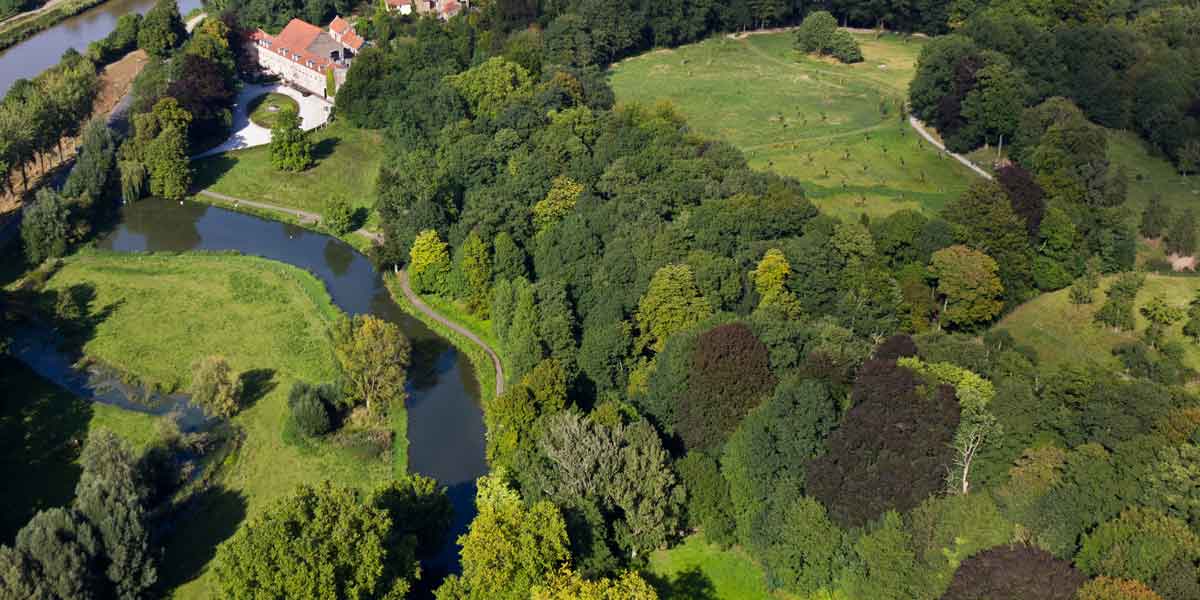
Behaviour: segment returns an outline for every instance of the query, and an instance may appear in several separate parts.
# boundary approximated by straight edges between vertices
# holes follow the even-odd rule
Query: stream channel
[[[323,282],[334,303],[348,315],[371,314],[399,325],[413,345],[408,387],[409,471],[433,477],[446,487],[456,513],[447,544],[438,556],[426,563],[421,587],[437,582],[444,573],[458,571],[457,539],[474,517],[475,480],[487,472],[483,418],[479,402],[480,392],[470,362],[442,338],[398,307],[384,286],[381,275],[368,259],[342,240],[287,224],[190,201],[179,203],[153,198],[122,206],[121,222],[98,244],[101,248],[122,252],[207,250],[212,251],[236,251],[286,263],[311,272]],[[172,396],[146,406],[129,403],[130,389],[115,388],[109,377],[97,382],[95,375],[69,368],[72,360],[57,353],[56,347],[33,333],[14,338],[14,354],[42,376],[83,397],[145,412],[194,411],[183,398]]]

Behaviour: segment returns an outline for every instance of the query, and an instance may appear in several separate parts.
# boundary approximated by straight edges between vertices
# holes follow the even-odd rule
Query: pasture
[[[862,213],[879,217],[903,208],[919,209],[932,215],[974,181],[975,175],[925,142],[907,124],[901,108],[923,39],[896,35],[857,34],[866,61],[851,66],[803,55],[792,49],[793,33],[783,32],[733,38],[720,36],[672,50],[659,50],[623,61],[612,68],[611,80],[618,102],[652,104],[665,100],[675,105],[688,119],[689,125],[699,135],[722,139],[740,148],[753,168],[770,170],[799,179],[815,204],[827,213],[851,219]]]

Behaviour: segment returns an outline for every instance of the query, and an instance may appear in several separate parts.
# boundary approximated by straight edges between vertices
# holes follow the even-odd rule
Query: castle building
[[[299,19],[292,19],[277,36],[273,36],[260,29],[252,32],[249,38],[257,56],[259,65],[264,71],[277,75],[286,82],[307,92],[330,99],[345,81],[347,71],[354,56],[368,43],[357,34],[350,23],[338,15],[325,30]]]

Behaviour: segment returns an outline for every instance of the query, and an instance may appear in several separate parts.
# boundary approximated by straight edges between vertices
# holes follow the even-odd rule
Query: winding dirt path
[[[443,325],[466,338],[483,349],[491,358],[495,372],[495,393],[498,397],[503,393],[505,378],[502,365],[497,353],[485,342],[475,334],[433,310],[411,289],[407,271],[396,269],[396,274],[399,279],[401,288],[407,300],[421,312]]]

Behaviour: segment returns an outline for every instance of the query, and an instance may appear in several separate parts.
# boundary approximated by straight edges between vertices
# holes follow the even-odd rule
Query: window
[[[310,68],[315,68],[315,64],[314,61],[310,60],[309,59],[306,63],[306,65]]]
[[[286,56],[288,53],[288,49],[286,48],[282,48],[280,49],[279,50],[279,54]]]

